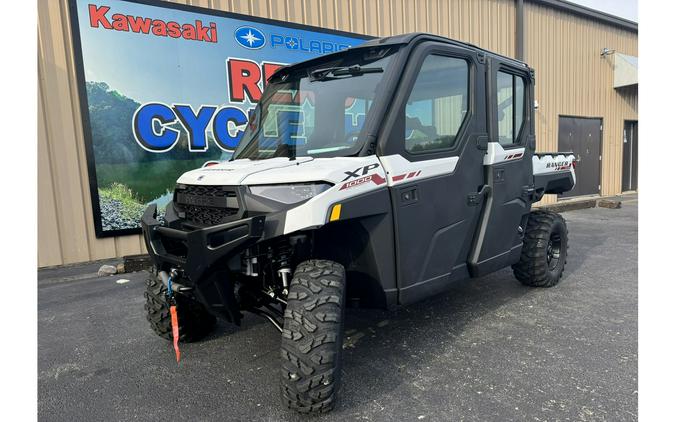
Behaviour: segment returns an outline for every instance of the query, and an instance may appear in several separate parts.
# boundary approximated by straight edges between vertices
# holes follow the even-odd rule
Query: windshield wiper
[[[380,73],[384,71],[382,67],[362,67],[358,65],[351,66],[333,67],[315,70],[310,73],[310,81],[321,81],[338,79],[343,76],[361,76],[368,73]]]

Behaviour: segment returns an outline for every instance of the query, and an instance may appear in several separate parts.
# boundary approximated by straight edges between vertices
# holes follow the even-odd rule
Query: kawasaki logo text
[[[153,19],[145,17],[134,16],[117,13],[111,15],[110,20],[107,14],[110,10],[110,6],[97,6],[93,4],[89,4],[89,17],[91,27],[118,31],[139,33],[165,37],[178,38],[213,43],[217,43],[217,29],[216,24],[212,22],[206,25],[200,20],[195,20],[194,24],[190,23],[180,23],[172,21],[167,22],[160,19]]]

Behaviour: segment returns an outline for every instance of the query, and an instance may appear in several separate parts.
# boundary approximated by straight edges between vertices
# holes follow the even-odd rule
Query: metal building
[[[581,159],[577,170],[582,181],[571,195],[611,195],[637,189],[637,92],[638,27],[636,23],[560,0],[183,0],[191,5],[376,36],[415,32],[429,32],[471,43],[504,55],[521,59],[536,69],[536,117],[537,147],[539,151],[574,151]],[[95,236],[83,133],[76,79],[68,0],[38,0],[38,263],[40,267],[74,263],[144,253],[144,245],[140,235],[99,239]],[[543,202],[554,202],[556,198],[546,197]]]

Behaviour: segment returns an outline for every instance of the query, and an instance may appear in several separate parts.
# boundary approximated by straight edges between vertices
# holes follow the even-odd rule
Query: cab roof
[[[529,67],[526,63],[482,48],[470,43],[460,41],[434,34],[421,32],[410,33],[385,37],[371,39],[357,46],[350,48],[349,50],[366,47],[371,47],[387,45],[403,45],[412,43],[421,40],[426,40],[444,43],[482,52],[487,56],[494,57],[513,65],[520,66]]]
[[[286,73],[300,67],[310,67],[321,62],[330,61],[332,57],[360,50],[366,48],[378,47],[382,46],[407,45],[414,42],[428,40],[461,47],[481,52],[486,56],[496,58],[509,64],[518,67],[523,67],[530,69],[528,65],[521,61],[489,51],[469,43],[462,42],[445,37],[428,33],[416,32],[386,37],[374,38],[370,39],[363,43],[350,48],[286,66],[276,72],[278,74]]]

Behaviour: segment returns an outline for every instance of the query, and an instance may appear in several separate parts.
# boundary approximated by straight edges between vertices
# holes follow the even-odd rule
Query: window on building
[[[413,153],[433,151],[447,149],[454,146],[457,134],[466,116],[468,107],[468,63],[462,59],[436,55],[431,55],[426,58],[421,67],[405,108],[405,150]]]
[[[523,125],[525,107],[525,83],[522,77],[501,71],[497,73],[497,108],[498,130],[499,143],[505,146],[512,145],[518,141],[518,136]]]

